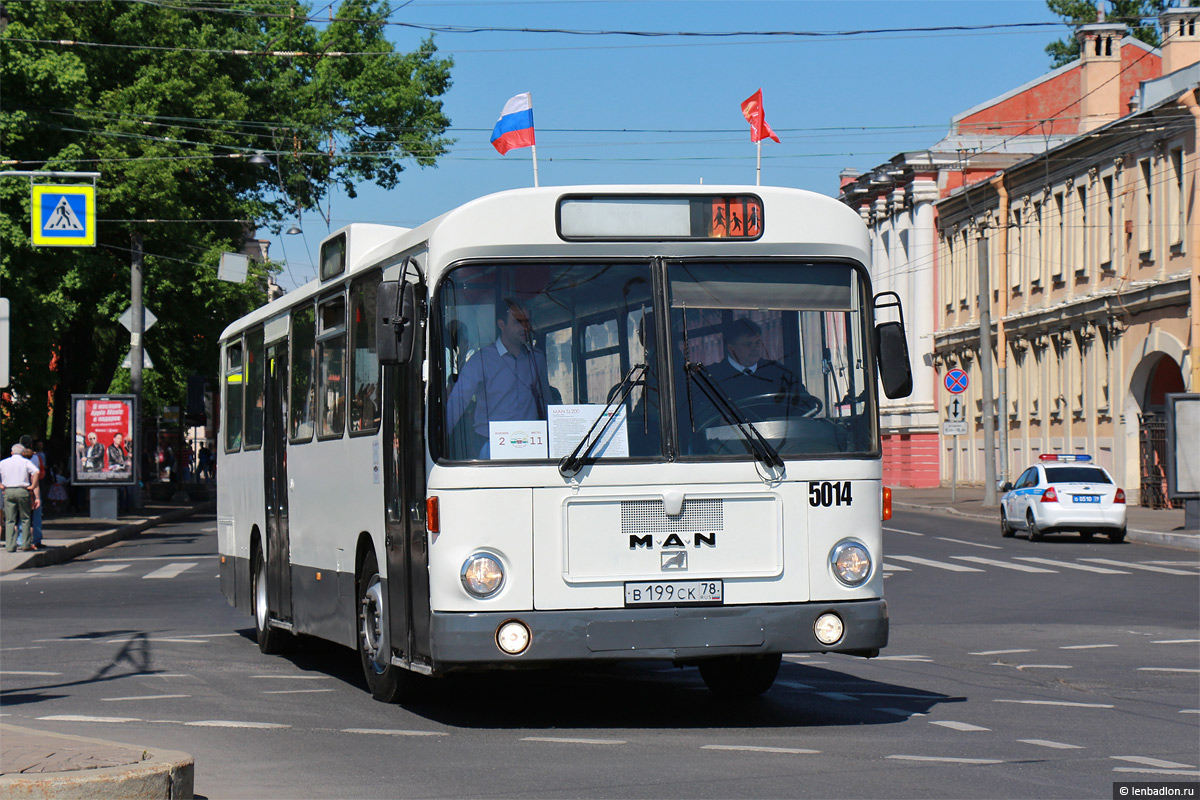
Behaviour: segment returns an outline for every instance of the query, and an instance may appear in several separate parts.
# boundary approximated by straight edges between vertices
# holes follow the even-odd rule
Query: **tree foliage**
[[[7,0],[10,23],[0,39],[0,170],[97,171],[97,248],[31,247],[29,179],[0,178],[0,293],[12,301],[11,385],[0,401],[5,443],[26,432],[49,432],[51,455],[64,455],[71,393],[116,392],[129,386],[128,371],[119,367],[128,350],[128,334],[116,320],[129,305],[131,242],[136,233],[145,240],[144,301],[160,320],[144,339],[155,368],[145,372],[144,409],[181,402],[188,374],[199,373],[215,384],[218,334],[229,322],[265,301],[266,277],[277,266],[255,263],[245,285],[216,280],[220,252],[240,250],[258,220],[290,219],[298,209],[316,207],[336,185],[351,193],[362,180],[392,188],[407,165],[433,166],[451,142],[442,136],[449,124],[439,99],[450,86],[450,62],[426,39],[412,53],[397,52],[384,36],[387,0],[343,0],[330,22],[307,23],[308,6],[262,0],[199,7],[100,0],[84,3]],[[266,169],[248,163],[257,151],[272,161]],[[268,51],[300,52],[320,55],[270,55]]]
[[[1110,9],[1106,14],[1106,21],[1126,23],[1134,37],[1154,47],[1160,46],[1160,37],[1156,25],[1156,19],[1166,5],[1166,0],[1110,0]],[[1092,0],[1047,0],[1048,8],[1071,25],[1091,24],[1097,21],[1097,4]],[[1054,41],[1045,48],[1052,61],[1052,68],[1058,68],[1080,57],[1079,41],[1073,35],[1067,38]]]

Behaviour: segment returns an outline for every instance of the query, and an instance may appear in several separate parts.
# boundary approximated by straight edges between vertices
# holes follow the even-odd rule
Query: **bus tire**
[[[373,552],[367,552],[357,579],[357,628],[358,650],[367,686],[374,699],[387,703],[410,702],[416,699],[419,676],[391,663],[390,629],[387,614],[387,600],[385,587],[379,574],[377,560]]]
[[[723,697],[736,698],[749,698],[763,694],[773,685],[781,664],[781,653],[760,655],[730,656],[706,660],[699,663],[699,669],[704,682],[713,693]]]
[[[255,624],[256,638],[260,651],[265,654],[278,654],[285,651],[287,632],[271,626],[269,619],[269,608],[267,599],[268,579],[266,562],[261,548],[255,547],[252,566],[253,589],[252,593],[253,613]]]

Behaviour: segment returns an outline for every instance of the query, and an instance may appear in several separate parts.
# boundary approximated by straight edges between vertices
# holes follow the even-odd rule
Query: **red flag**
[[[769,137],[779,144],[780,140],[765,120],[762,99],[762,93],[761,88],[741,104],[742,113],[751,126],[751,141],[756,143],[764,138]]]

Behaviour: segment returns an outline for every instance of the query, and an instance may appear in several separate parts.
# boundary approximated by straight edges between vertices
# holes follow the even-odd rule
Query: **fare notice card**
[[[548,410],[549,446],[549,458],[559,458],[569,455],[584,438],[605,408],[602,404],[551,405]],[[609,415],[615,417],[602,437],[592,451],[592,456],[602,458],[624,457],[629,455],[626,409],[623,404],[610,410]],[[593,433],[593,437],[604,427],[605,421],[600,421]]]
[[[547,422],[539,420],[511,421],[489,422],[490,445],[489,452],[492,460],[542,459],[547,458]]]

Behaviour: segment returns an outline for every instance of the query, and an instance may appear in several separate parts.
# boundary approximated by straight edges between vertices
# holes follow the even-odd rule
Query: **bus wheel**
[[[269,620],[267,565],[261,549],[256,549],[252,566],[253,584],[253,608],[257,642],[261,652],[265,654],[277,654],[284,651],[287,632],[271,626]]]
[[[705,683],[711,691],[720,696],[734,698],[747,698],[761,695],[773,685],[781,664],[781,654],[772,654],[722,657],[699,662],[699,670]]]
[[[368,688],[375,699],[387,703],[411,701],[418,676],[391,663],[390,631],[387,610],[387,598],[374,553],[369,552],[364,560],[357,583],[358,605],[358,650]]]

